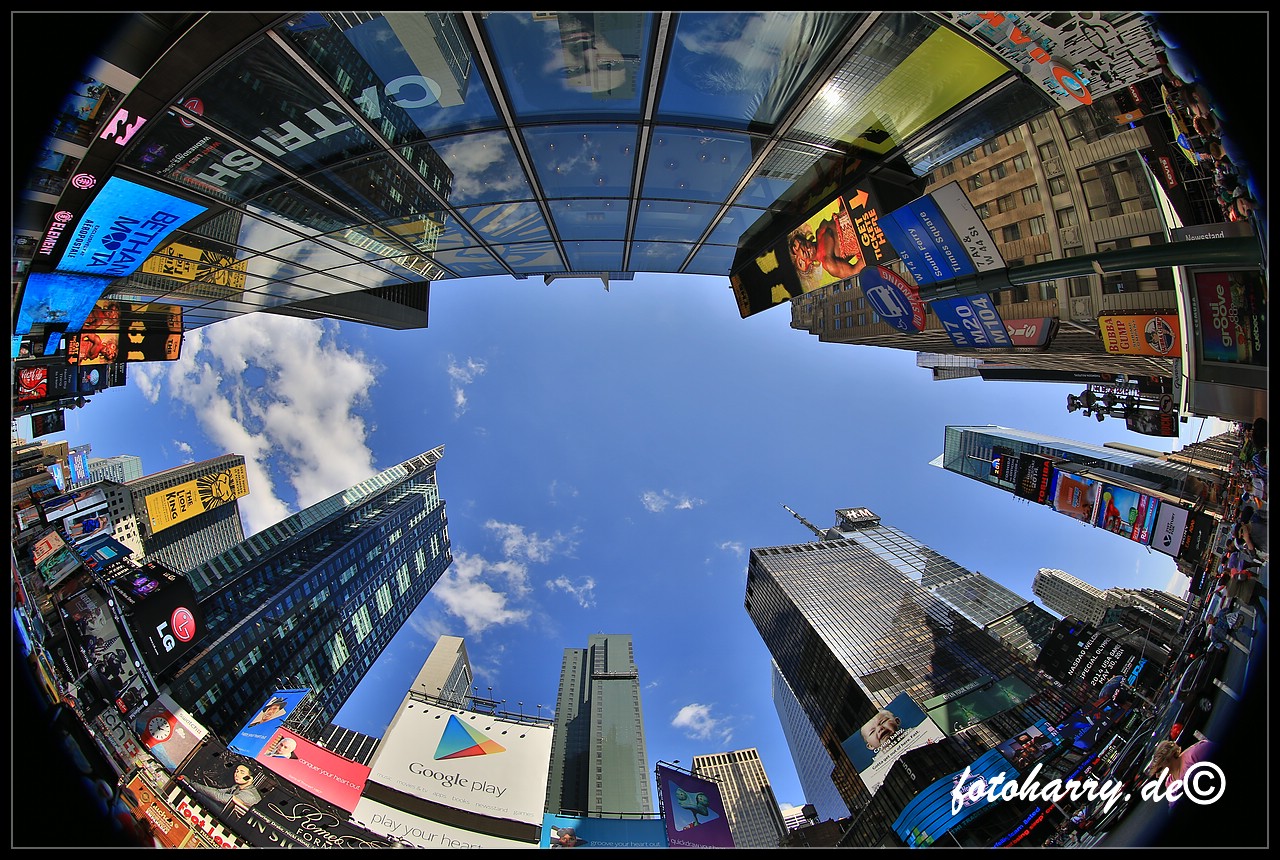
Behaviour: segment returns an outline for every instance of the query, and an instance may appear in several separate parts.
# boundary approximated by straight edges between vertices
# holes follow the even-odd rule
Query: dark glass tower
[[[441,446],[405,461],[288,518],[188,572],[207,625],[200,652],[158,680],[168,682],[172,696],[211,729],[227,737],[278,687],[308,687],[313,695],[304,708],[308,729],[326,727],[412,612],[451,563],[447,523],[434,468],[444,452]]]
[[[923,710],[995,679],[1007,679],[1033,691],[1018,704],[950,734],[974,758],[1039,719],[1059,720],[1071,705],[1056,689],[1046,689],[1027,659],[970,619],[983,602],[963,611],[940,596],[931,576],[944,558],[880,524],[876,514],[864,508],[839,510],[837,527],[818,533],[818,542],[752,549],[748,568],[745,607],[771,653],[778,671],[808,718],[832,763],[832,781],[854,815],[866,808],[870,795],[841,744],[899,694],[905,693]]]
[[[585,649],[565,648],[556,706],[546,808],[551,813],[654,813],[640,702],[640,687],[630,634],[594,634]]]

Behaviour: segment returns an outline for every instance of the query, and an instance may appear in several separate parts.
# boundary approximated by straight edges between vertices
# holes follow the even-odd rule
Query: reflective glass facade
[[[771,695],[804,795],[805,802],[814,806],[819,821],[838,820],[849,817],[849,810],[833,783],[831,758],[823,747],[809,719],[775,664],[771,660]]]
[[[555,709],[555,720],[548,780],[547,811],[556,814],[629,814],[654,812],[643,726],[638,675],[630,634],[593,634],[586,649],[565,649]]]
[[[174,697],[209,728],[229,738],[249,715],[279,687],[310,687],[313,696],[304,708],[310,727],[324,730],[414,609],[451,563],[446,516],[436,485],[435,468],[444,448],[436,448],[384,471],[257,534],[189,572],[207,626],[199,653],[164,676]]]

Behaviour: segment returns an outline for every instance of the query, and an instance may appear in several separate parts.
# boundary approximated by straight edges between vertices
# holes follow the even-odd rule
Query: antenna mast
[[[820,539],[824,539],[824,533],[805,518],[783,503],[782,506]]]

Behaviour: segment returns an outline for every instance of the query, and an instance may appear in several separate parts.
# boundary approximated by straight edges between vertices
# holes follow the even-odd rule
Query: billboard
[[[996,746],[997,750],[1014,766],[1024,771],[1054,750],[1063,742],[1055,726],[1042,719],[1029,726],[1013,737]]]
[[[370,767],[345,759],[282,727],[276,730],[264,748],[255,757],[257,761],[295,785],[349,812],[355,809],[369,773]]]
[[[841,745],[850,761],[857,770],[869,793],[874,794],[883,783],[890,769],[904,753],[945,738],[945,732],[905,693],[901,693],[862,726],[858,733],[844,740]]]
[[[735,848],[719,787],[716,783],[668,767],[660,763],[656,768],[656,781],[663,812],[663,819],[668,848]]]
[[[112,280],[130,275],[139,268],[144,260],[160,246],[171,232],[205,211],[205,207],[115,176],[108,179],[86,210],[67,242],[56,268],[61,272],[73,272],[96,276]],[[105,290],[99,289],[92,299],[97,299]],[[80,328],[69,321],[69,330]]]
[[[237,291],[245,289],[248,260],[236,260],[233,250],[229,248],[227,253],[177,242],[170,242],[148,258],[141,267],[142,272],[161,276],[184,282],[199,282],[223,286]]]
[[[1267,366],[1266,286],[1259,273],[1251,271],[1198,271],[1193,273],[1195,306],[1198,319],[1193,321],[1202,360],[1222,363]]]
[[[310,688],[297,688],[295,689],[277,689],[273,694],[228,744],[231,750],[249,757],[256,757],[271,739],[276,729],[280,728],[287,717],[310,692]]]
[[[1146,409],[1139,408],[1130,411],[1125,417],[1126,426],[1128,430],[1146,435],[1162,437],[1178,437],[1180,421],[1178,413],[1174,410]]]
[[[421,848],[467,849],[476,848],[510,848],[533,849],[539,847],[536,843],[476,832],[434,821],[366,797],[360,797],[351,816],[352,822],[374,833],[381,834],[397,844],[407,844]]]
[[[204,475],[176,486],[164,489],[146,496],[145,503],[153,534],[196,516],[221,505],[232,502],[248,494],[247,473],[244,464],[238,464],[212,474]]]
[[[1179,335],[1179,320],[1176,312],[1153,312],[1111,312],[1099,314],[1097,321],[1105,350],[1112,354],[1156,356],[1174,358],[1182,356]]]
[[[1085,522],[1091,522],[1101,488],[1097,481],[1055,469],[1053,475],[1053,486],[1051,492],[1051,506],[1055,511]]]
[[[27,365],[16,368],[14,397],[17,402],[25,402],[43,400],[49,398],[48,387],[48,380],[49,368],[41,365]]]
[[[1144,546],[1150,543],[1160,502],[1144,493],[1104,483],[1100,485],[1100,492],[1093,521],[1095,526],[1123,536]]]
[[[28,334],[34,324],[65,326],[68,330],[77,331],[91,312],[96,301],[109,288],[112,278],[61,272],[29,272],[23,287],[22,302],[15,320],[15,334]]]
[[[86,483],[90,480],[90,474],[88,466],[88,460],[91,446],[83,445],[70,450],[68,461],[73,486]]]
[[[148,752],[170,773],[174,773],[208,734],[207,730],[190,714],[165,693],[160,693],[154,702],[140,710],[133,720],[135,733]]]
[[[55,531],[51,531],[40,539],[32,551],[39,557],[34,560],[35,571],[49,589],[57,586],[82,567],[82,561],[76,552],[68,546],[60,534]]]
[[[198,847],[199,843],[193,831],[178,812],[170,807],[159,798],[140,774],[135,774],[120,792],[122,801],[137,820],[147,822],[147,829],[158,847],[169,848]]]
[[[473,712],[458,713],[428,704],[416,703],[399,711],[372,760],[369,780],[432,802],[486,816],[540,825],[544,814],[551,748],[552,726],[523,724]]]
[[[137,670],[141,663],[132,652],[132,647],[126,639],[106,597],[93,585],[64,600],[59,606],[69,639],[87,662],[89,680],[102,700],[113,702],[120,714],[127,714],[149,703],[157,695],[145,676]]]
[[[1034,693],[1033,689],[1016,676],[1011,675],[927,710],[928,717],[947,734],[953,734],[1005,711],[1028,700]]]
[[[666,822],[656,819],[642,819],[638,820],[576,817],[548,813],[544,818],[539,848],[568,847],[613,848],[668,848]]]
[[[1001,446],[992,446],[991,474],[1002,481],[1014,484],[1018,483],[1020,456],[1011,449]]]
[[[34,414],[30,417],[32,436],[37,437],[65,431],[65,410],[59,409],[55,411]]]
[[[1005,785],[1021,775],[995,748],[982,754],[965,769],[941,778],[923,790],[905,806],[892,825],[894,831],[908,848],[921,848],[933,845],[941,837],[990,805],[988,788],[998,776]],[[953,808],[953,792],[958,788],[961,796],[960,809]]]
[[[1068,617],[1057,622],[1052,633],[1042,645],[1035,666],[1063,683],[1084,685],[1096,697],[1108,681],[1117,675],[1124,676],[1130,686],[1145,685],[1148,681],[1150,665],[1140,653],[1126,645],[1100,633],[1077,619]]]
[[[132,557],[132,550],[114,538],[112,534],[104,532],[100,532],[76,544],[76,550],[86,567],[95,572],[102,573],[113,564],[128,558]]]
[[[145,662],[153,674],[158,674],[194,650],[205,631],[203,615],[189,581],[184,574],[178,573],[161,564],[148,561],[138,568],[132,568],[112,580],[113,589],[122,613]]]
[[[182,307],[174,305],[157,305],[98,301],[81,328],[80,334],[69,336],[66,359],[69,364],[90,365],[118,362],[175,360],[179,358],[182,340]]]

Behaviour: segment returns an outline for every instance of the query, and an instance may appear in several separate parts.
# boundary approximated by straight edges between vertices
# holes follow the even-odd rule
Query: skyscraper
[[[207,624],[198,653],[158,680],[167,681],[174,698],[211,729],[227,737],[240,728],[240,723],[279,687],[308,687],[313,693],[306,705],[307,730],[324,730],[417,605],[452,562],[447,523],[436,481],[436,465],[443,454],[443,445],[409,459],[285,519],[187,572]]]
[[[654,813],[640,699],[640,687],[630,634],[592,634],[585,649],[565,648],[557,697],[547,798],[548,813]]]
[[[846,804],[855,815],[866,807],[872,793],[852,759],[851,744],[880,711],[895,701],[905,702],[976,756],[1039,719],[1056,720],[1066,713],[1070,704],[1058,691],[1044,688],[1027,659],[978,626],[970,617],[991,609],[981,595],[949,594],[950,600],[969,604],[963,612],[942,596],[955,570],[940,563],[946,559],[886,526],[867,508],[838,510],[836,526],[823,532],[814,528],[818,542],[752,549],[748,566],[745,606],[782,676],[811,723],[832,763],[832,778]],[[999,700],[979,705],[965,697],[988,688],[1002,688]],[[960,721],[951,714],[957,703],[967,706],[968,716]]]
[[[139,557],[160,562],[179,572],[189,570],[238,544],[245,539],[237,499],[249,491],[243,455],[229,454],[183,465],[120,483],[104,479],[102,486],[116,537]]]
[[[692,774],[703,779],[713,779],[718,784],[735,847],[778,847],[787,829],[757,749],[749,748],[714,754],[694,755],[692,763]]]
[[[141,459],[135,455],[125,454],[102,458],[91,458],[88,462],[91,479],[98,481],[109,480],[119,483],[124,483],[144,477]]]
[[[812,723],[773,661],[771,659],[771,696],[807,803],[813,806],[820,821],[846,819],[850,814],[849,808],[836,788],[832,778],[833,764]]]
[[[465,645],[461,637],[442,635],[438,639],[411,686],[412,691],[441,704],[460,706],[470,698],[473,673]]]

